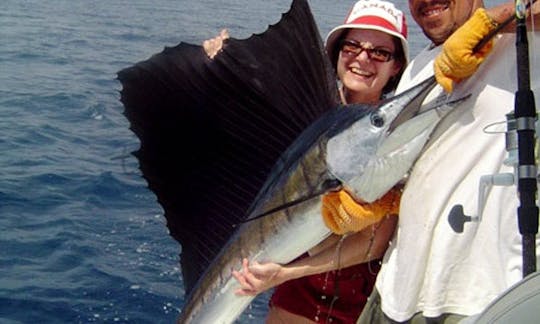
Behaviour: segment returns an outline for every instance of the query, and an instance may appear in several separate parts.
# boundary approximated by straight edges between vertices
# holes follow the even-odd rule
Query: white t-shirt
[[[456,99],[468,94],[473,94],[445,118],[435,131],[425,151],[414,165],[402,196],[398,228],[383,261],[383,265],[375,286],[381,295],[382,309],[386,315],[397,321],[406,321],[418,312],[423,312],[424,316],[435,317],[445,313],[470,315],[478,313],[501,292],[522,278],[521,238],[517,225],[517,212],[518,200],[515,186],[494,186],[489,189],[481,222],[466,222],[463,233],[455,233],[449,225],[448,216],[453,206],[462,204],[465,215],[476,216],[480,176],[514,172],[514,168],[503,163],[508,156],[505,147],[506,114],[514,110],[514,96],[517,86],[515,37],[512,33],[497,37],[496,45],[491,54],[472,77],[457,86],[449,99]],[[401,92],[433,74],[432,65],[441,48],[426,49],[417,56],[404,73],[397,92]],[[540,80],[537,74],[540,70],[540,33],[536,33],[536,42],[529,41],[531,56],[531,82],[537,106],[540,101]],[[430,98],[442,94],[442,89],[437,85]],[[540,242],[537,238],[537,252],[540,252]]]

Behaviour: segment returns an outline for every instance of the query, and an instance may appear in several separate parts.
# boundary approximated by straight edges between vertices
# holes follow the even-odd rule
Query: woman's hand
[[[229,38],[229,34],[227,29],[222,29],[224,30],[221,30],[220,34],[214,38],[207,40],[206,39],[203,43],[203,47],[207,55],[210,59],[213,59],[222,49],[224,40],[228,39]]]
[[[241,288],[236,291],[236,294],[242,296],[254,296],[278,285],[285,281],[279,278],[282,271],[283,267],[276,263],[266,263],[262,264],[255,261],[250,266],[248,259],[243,259],[242,266],[242,271],[233,271],[233,275],[240,284]]]

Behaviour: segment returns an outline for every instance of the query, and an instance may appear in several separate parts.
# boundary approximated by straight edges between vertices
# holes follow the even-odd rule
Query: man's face
[[[473,10],[481,6],[481,0],[409,0],[409,6],[411,14],[415,21],[422,29],[424,33],[431,41],[437,45],[442,43],[460,26],[472,15]]]

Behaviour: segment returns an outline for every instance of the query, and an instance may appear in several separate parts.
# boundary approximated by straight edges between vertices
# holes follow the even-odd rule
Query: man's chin
[[[423,30],[424,34],[435,44],[438,45],[444,42],[453,32],[454,31],[452,27],[441,24],[436,25],[426,26]]]

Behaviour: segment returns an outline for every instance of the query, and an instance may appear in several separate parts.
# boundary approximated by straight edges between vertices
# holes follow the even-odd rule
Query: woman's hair
[[[394,60],[400,64],[401,64],[400,70],[396,75],[392,76],[382,90],[381,98],[388,94],[393,92],[396,88],[406,67],[407,64],[404,51],[402,45],[401,41],[396,37],[392,35],[392,39],[394,43],[395,47]]]

